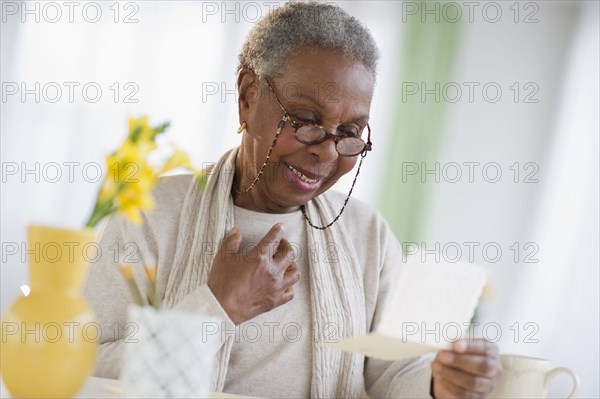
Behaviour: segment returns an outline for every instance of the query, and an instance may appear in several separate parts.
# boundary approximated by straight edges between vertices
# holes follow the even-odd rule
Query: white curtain
[[[548,170],[545,174],[529,240],[539,245],[538,264],[528,264],[517,274],[510,277],[514,288],[512,297],[504,298],[507,303],[500,316],[503,321],[521,321],[521,334],[526,333],[522,326],[529,321],[537,324],[539,331],[535,334],[540,343],[514,342],[513,336],[503,342],[505,349],[551,359],[555,365],[565,365],[571,367],[581,376],[582,384],[578,397],[597,397],[599,392],[599,305],[599,208],[599,108],[599,8],[597,2],[587,2],[581,8],[574,39],[569,56],[553,131],[553,141],[548,153]],[[551,387],[550,395],[564,395],[567,391],[568,379]],[[527,333],[533,333],[533,328],[529,328]]]

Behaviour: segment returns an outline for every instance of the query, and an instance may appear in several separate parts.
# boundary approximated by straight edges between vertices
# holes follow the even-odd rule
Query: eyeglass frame
[[[347,157],[353,157],[359,155],[364,158],[369,151],[372,151],[371,132],[370,126],[367,122],[366,127],[368,132],[367,143],[360,137],[354,137],[360,139],[364,144],[363,149],[358,153],[350,155],[345,155],[338,152],[337,145],[338,141],[342,140],[346,137],[330,133],[321,125],[314,122],[299,122],[292,119],[291,116],[301,119],[288,112],[283,105],[268,78],[265,78],[266,81],[274,95],[277,102],[284,114],[284,122],[287,121],[295,130],[295,138],[301,143],[307,145],[317,145],[322,143],[331,138],[334,140],[336,151],[340,156]],[[312,125],[322,130],[325,134],[324,138],[321,141],[313,143],[305,143],[299,140],[296,134],[299,129],[308,125]]]

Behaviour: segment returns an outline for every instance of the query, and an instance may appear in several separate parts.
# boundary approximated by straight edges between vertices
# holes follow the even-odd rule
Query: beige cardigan
[[[145,215],[142,226],[134,226],[119,216],[111,218],[102,234],[101,241],[102,257],[92,264],[85,294],[96,313],[102,333],[97,362],[96,375],[109,378],[118,378],[120,368],[121,342],[124,336],[127,306],[129,302],[128,291],[118,270],[118,263],[128,257],[135,257],[138,250],[146,263],[158,264],[157,291],[160,298],[164,296],[174,256],[182,206],[192,179],[189,175],[162,178],[154,193],[157,205],[154,211]],[[372,331],[380,321],[382,311],[389,299],[397,274],[402,266],[400,245],[381,216],[367,205],[352,198],[339,222],[348,230],[356,233],[353,241],[362,271],[366,312],[366,331]],[[369,397],[383,397],[404,398],[429,397],[430,377],[429,361],[421,358],[410,361],[388,362],[366,358],[363,365],[364,388]],[[231,330],[235,327],[205,283],[199,287],[173,306],[177,309],[206,315],[221,320]],[[222,367],[216,371],[216,380],[223,381],[227,368],[227,352],[220,351]],[[344,196],[331,190],[321,196],[336,204],[342,204]],[[142,286],[144,281],[141,270],[136,270],[138,280]],[[217,390],[225,388],[217,383],[212,387]],[[215,342],[221,348],[225,342]]]

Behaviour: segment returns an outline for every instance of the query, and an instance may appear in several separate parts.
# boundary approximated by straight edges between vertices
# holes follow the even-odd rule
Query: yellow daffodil
[[[134,275],[134,271],[132,266],[131,265],[127,265],[123,264],[125,265],[121,265],[121,272],[123,275],[127,280],[132,279],[133,279]]]
[[[174,152],[168,160],[162,169],[160,173],[164,173],[174,169],[182,167],[191,170],[193,169],[191,161],[188,155],[184,152],[176,148]]]
[[[154,129],[148,123],[148,119],[145,115],[141,117],[136,119],[131,117],[129,120],[129,135],[128,139],[135,142],[139,139],[143,141],[154,141]]]
[[[134,223],[141,223],[142,219],[141,212],[150,211],[154,208],[154,199],[152,195],[152,191],[158,181],[160,174],[178,167],[192,168],[190,158],[182,151],[176,148],[171,157],[161,165],[149,165],[148,160],[149,155],[157,149],[156,137],[167,129],[170,124],[166,123],[153,127],[148,123],[148,117],[129,118],[129,132],[126,139],[118,149],[106,158],[107,173],[99,192],[95,206],[86,226],[93,227],[101,220],[108,215],[116,212],[125,215]]]
[[[156,266],[152,266],[146,265],[145,268],[146,274],[150,282],[155,282],[156,278],[156,274],[157,270]]]

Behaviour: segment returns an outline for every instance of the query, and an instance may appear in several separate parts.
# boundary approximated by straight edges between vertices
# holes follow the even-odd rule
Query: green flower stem
[[[149,286],[148,301],[151,306],[157,309],[159,308],[159,304],[157,298],[156,291],[155,282],[151,280],[149,280]]]
[[[86,227],[93,228],[105,217],[110,214],[114,212],[117,208],[113,206],[113,199],[110,200],[103,203],[104,204],[97,203],[92,214],[86,224]]]

